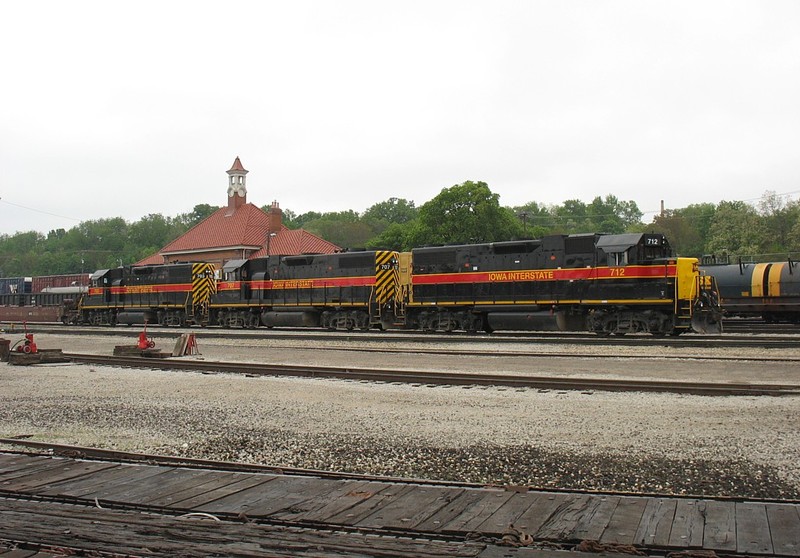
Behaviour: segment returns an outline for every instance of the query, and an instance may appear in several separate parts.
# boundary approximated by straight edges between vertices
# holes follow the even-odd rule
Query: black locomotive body
[[[590,330],[601,334],[639,332],[678,334],[691,329],[704,331],[719,330],[718,318],[706,312],[699,301],[702,291],[713,291],[709,281],[702,281],[697,269],[697,259],[674,258],[666,238],[659,234],[591,235],[554,235],[537,240],[415,249],[411,253],[410,294],[407,304],[407,319],[416,327],[427,330],[528,329],[538,312],[550,311],[555,315],[561,329]],[[712,301],[712,293],[705,300]]]
[[[280,326],[308,327],[319,326],[332,329],[368,329],[373,326],[388,327],[394,322],[394,311],[397,292],[397,253],[392,251],[364,251],[344,253],[292,256],[280,256],[228,262],[223,269],[223,278],[211,303],[212,323],[233,327]]]
[[[204,263],[180,263],[172,264],[119,268],[99,270],[92,275],[90,286],[80,305],[78,321],[93,325],[135,324],[186,325],[192,324],[205,325],[208,320],[208,301],[216,286],[213,264]]]

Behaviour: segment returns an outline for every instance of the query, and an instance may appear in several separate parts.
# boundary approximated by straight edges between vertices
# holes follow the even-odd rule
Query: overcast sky
[[[725,200],[756,201],[768,190],[796,200],[800,194],[800,1],[467,1],[410,1],[98,2],[60,1],[4,2],[0,14],[1,85],[0,90],[0,233],[73,227],[81,221],[120,216],[131,222],[153,212],[173,217],[200,204],[226,204],[227,172],[237,155],[248,170],[248,200],[260,206],[274,201],[296,213],[363,209],[393,196],[422,204],[446,188],[467,180],[486,181],[503,205],[552,204],[610,194],[636,202],[649,221],[663,199],[668,208]]]

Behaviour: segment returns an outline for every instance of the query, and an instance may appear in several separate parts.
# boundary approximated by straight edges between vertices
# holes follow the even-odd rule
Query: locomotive
[[[727,316],[741,316],[746,317],[761,316],[765,322],[787,322],[800,324],[800,269],[797,262],[790,259],[783,262],[750,263],[741,261],[731,265],[726,259],[719,263],[713,257],[704,257],[701,269],[715,277],[718,285],[724,311]]]
[[[672,251],[664,234],[613,234],[548,235],[541,239],[457,246],[420,248],[400,257],[407,260],[410,275],[400,282],[410,287],[406,307],[407,323],[425,330],[530,329],[533,315],[544,310],[553,313],[561,330],[590,331],[603,335],[643,332],[656,335],[679,334],[688,331],[721,332],[720,314],[713,278],[700,275],[695,258],[672,258]]]
[[[383,250],[268,257],[226,262],[216,277],[213,264],[195,262],[100,270],[91,275],[91,285],[69,320],[74,323],[105,324],[216,325],[226,327],[320,327],[333,330],[410,329],[447,332],[539,329],[541,315],[546,315],[563,330],[590,331],[601,335],[639,333],[658,335],[721,331],[719,297],[713,277],[701,273],[696,258],[675,258],[664,234],[636,233],[615,235],[600,234],[552,235],[540,239],[416,248],[408,252]]]
[[[214,264],[200,262],[131,267],[97,270],[90,278],[90,285],[69,322],[96,325],[106,325],[146,323],[168,326],[207,325],[209,299],[216,287]]]

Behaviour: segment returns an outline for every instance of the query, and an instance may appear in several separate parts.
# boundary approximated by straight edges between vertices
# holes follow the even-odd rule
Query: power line
[[[81,222],[81,220],[75,218],[49,212],[34,208],[29,207],[11,202],[4,199],[0,197],[0,202],[13,206],[35,212],[78,222]]]

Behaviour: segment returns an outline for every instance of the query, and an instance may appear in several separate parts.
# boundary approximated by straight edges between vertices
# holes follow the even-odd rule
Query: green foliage
[[[522,234],[522,228],[519,221],[510,209],[499,206],[499,195],[493,194],[486,183],[469,181],[442,190],[435,198],[421,206],[417,226],[409,230],[409,240],[413,246],[499,241],[519,238]]]
[[[742,255],[762,253],[764,247],[766,228],[764,222],[753,207],[741,201],[722,201],[717,207],[709,229],[710,237],[706,245],[710,253],[719,254],[725,253]]]
[[[220,208],[218,206],[214,206],[207,204],[199,204],[194,206],[192,212],[178,215],[174,220],[166,219],[168,222],[170,221],[176,225],[184,227],[187,230],[193,227],[203,221]]]

